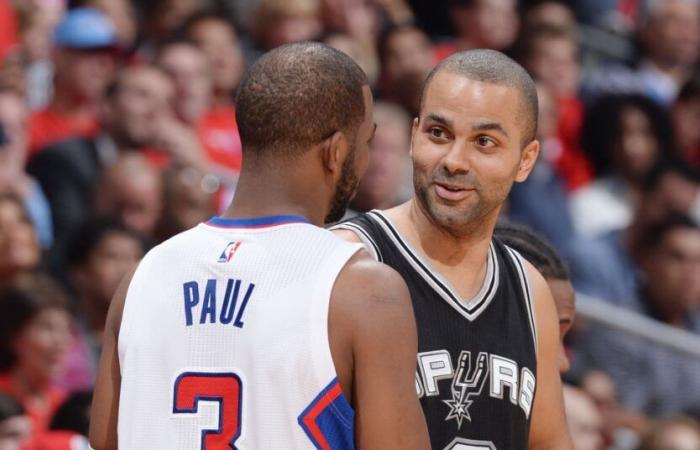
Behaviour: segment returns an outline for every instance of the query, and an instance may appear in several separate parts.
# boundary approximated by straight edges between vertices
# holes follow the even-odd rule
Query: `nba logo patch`
[[[226,263],[230,261],[241,244],[241,241],[230,241],[221,254],[218,260],[219,263]]]

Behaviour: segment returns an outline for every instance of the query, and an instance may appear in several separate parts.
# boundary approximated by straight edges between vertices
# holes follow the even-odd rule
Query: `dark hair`
[[[234,35],[238,34],[236,25],[230,19],[227,15],[222,12],[218,12],[215,10],[206,10],[202,11],[196,12],[188,17],[181,25],[176,35],[182,37],[189,39],[192,39],[192,29],[200,23],[208,21],[216,21],[224,24],[230,28]]]
[[[642,231],[641,236],[638,242],[638,250],[642,252],[647,252],[655,250],[658,246],[670,232],[680,228],[686,228],[700,231],[700,227],[696,221],[684,214],[672,213],[667,216],[661,221],[651,224]]]
[[[678,94],[677,99],[678,102],[683,102],[687,101],[700,99],[700,74],[696,74],[696,75],[687,81],[681,88]]]
[[[4,421],[11,418],[24,415],[25,413],[24,409],[17,399],[5,393],[0,392],[0,422]]]
[[[68,311],[68,300],[67,295],[60,284],[47,275],[40,273],[35,273],[17,279],[0,287],[0,371],[10,369],[15,362],[15,356],[12,347],[14,339],[35,316],[45,309],[55,308]]]
[[[118,234],[126,236],[139,243],[145,253],[147,246],[145,238],[135,231],[127,227],[120,219],[114,217],[106,216],[89,219],[79,226],[70,239],[67,251],[67,263],[69,267],[77,267],[87,263],[92,253],[100,244],[105,237],[110,234]]]
[[[494,232],[494,237],[518,252],[538,270],[542,274],[544,278],[568,280],[570,276],[568,269],[565,264],[556,251],[545,238],[541,236],[528,227],[523,225],[509,222],[499,222],[496,226]]]
[[[378,39],[378,43],[377,47],[379,60],[384,63],[386,59],[388,50],[388,45],[391,38],[396,34],[408,32],[415,32],[426,36],[427,40],[427,36],[423,30],[412,24],[403,24],[391,25],[382,29]]]
[[[49,427],[52,430],[64,430],[73,431],[83,436],[87,436],[89,431],[89,423],[90,409],[93,395],[90,390],[85,392],[77,392],[70,395],[55,412]]]
[[[666,157],[657,162],[642,180],[642,189],[645,194],[655,190],[658,186],[662,178],[667,174],[676,174],[688,181],[700,184],[700,171],[673,157]]]
[[[673,153],[673,133],[670,119],[665,109],[646,96],[638,94],[613,94],[603,96],[591,105],[586,112],[581,135],[581,146],[591,161],[597,174],[602,175],[613,171],[613,158],[615,147],[621,137],[623,112],[629,108],[633,108],[643,113],[647,118],[658,145],[660,158]]]
[[[467,78],[476,81],[516,88],[521,92],[521,115],[516,110],[511,113],[524,116],[525,129],[523,136],[523,145],[535,139],[537,127],[538,113],[538,101],[535,83],[525,69],[512,59],[499,51],[487,49],[477,49],[458,52],[445,59],[434,68],[427,77],[423,85],[420,106],[422,111],[425,96],[431,81],[438,73],[443,72],[453,73]]]
[[[552,41],[561,39],[570,41],[578,51],[578,43],[575,35],[571,30],[557,26],[545,24],[530,29],[524,30],[516,46],[516,52],[518,60],[524,65],[527,66],[530,58],[533,56],[537,43],[543,41]]]
[[[307,147],[320,142],[340,130],[352,135],[362,121],[365,111],[362,87],[369,84],[366,76],[362,70],[351,58],[339,51],[320,43],[305,42],[280,46],[264,55],[247,70],[238,89],[236,100],[236,118],[243,146],[244,156],[253,153],[261,156],[273,152],[278,156],[294,156]]]

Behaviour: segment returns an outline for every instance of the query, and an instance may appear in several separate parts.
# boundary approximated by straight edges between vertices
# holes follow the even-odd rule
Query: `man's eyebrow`
[[[570,318],[563,318],[559,320],[560,325],[561,324],[566,324],[571,323],[574,321]]]
[[[435,113],[428,113],[426,116],[426,120],[430,120],[446,126],[451,128],[452,124],[452,121],[439,114]]]
[[[502,134],[506,137],[509,137],[509,135],[502,125],[497,122],[483,122],[472,125],[472,131],[487,131],[489,130],[496,131]]]

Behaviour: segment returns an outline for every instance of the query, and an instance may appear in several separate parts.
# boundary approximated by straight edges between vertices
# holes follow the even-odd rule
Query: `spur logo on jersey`
[[[221,263],[225,263],[230,262],[236,252],[241,245],[241,241],[230,241],[227,245],[219,257],[218,262]]]
[[[519,369],[516,362],[507,358],[481,351],[473,362],[471,351],[462,351],[457,359],[456,370],[453,368],[451,354],[446,350],[418,353],[418,370],[416,374],[416,389],[419,397],[439,397],[447,407],[445,421],[454,420],[459,430],[465,420],[471,422],[473,413],[472,407],[476,399],[483,395],[498,400],[507,401],[521,408],[527,417],[530,415],[534,398],[536,379],[531,370],[526,367]],[[444,383],[439,383],[444,380],[450,380],[449,398],[444,399],[447,390]]]

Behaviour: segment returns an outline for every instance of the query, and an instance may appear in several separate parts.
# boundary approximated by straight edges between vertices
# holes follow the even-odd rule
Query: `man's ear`
[[[420,122],[420,119],[417,117],[415,117],[412,122],[411,134],[410,147],[409,155],[412,156],[413,154],[413,144],[416,133],[418,130]]]
[[[320,143],[320,152],[323,164],[324,170],[332,174],[340,174],[342,170],[342,166],[347,154],[349,146],[347,139],[342,131],[337,131]]]
[[[540,148],[540,144],[538,140],[534,140],[527,144],[521,152],[521,156],[519,166],[515,178],[515,182],[523,182],[527,179],[533,168],[538,158]]]

